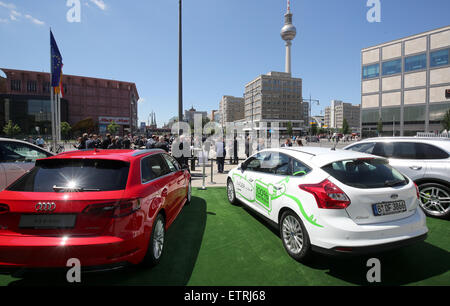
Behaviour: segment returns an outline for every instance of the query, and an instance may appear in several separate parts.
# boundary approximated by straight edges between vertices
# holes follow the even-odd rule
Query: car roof
[[[96,149],[92,150],[79,150],[62,153],[58,155],[46,159],[97,159],[118,160],[122,161],[129,162],[142,156],[155,154],[160,153],[165,153],[165,151],[160,149],[144,150],[103,150]]]
[[[428,137],[376,137],[378,138],[374,138],[364,139],[354,144],[349,145],[345,149],[349,148],[349,147],[359,143],[374,142],[387,142],[391,141],[400,142],[409,142],[426,143],[435,145],[445,150],[450,153],[450,138]]]
[[[402,136],[404,137],[378,137],[365,139],[361,140],[361,142],[366,141],[387,141],[391,140],[400,141],[410,141],[427,142],[431,141],[442,142],[450,142],[450,138],[438,137],[408,137]]]
[[[291,155],[291,156],[300,160],[307,160],[317,166],[322,167],[329,164],[333,162],[347,160],[365,158],[380,158],[375,156],[363,153],[352,151],[338,149],[334,150],[330,148],[314,147],[289,147],[291,148],[268,149],[264,151],[277,151]]]
[[[14,142],[26,144],[30,146],[34,147],[40,150],[42,150],[50,154],[54,155],[56,154],[45,149],[27,141],[20,140],[16,139],[6,138],[0,138],[0,142]]]

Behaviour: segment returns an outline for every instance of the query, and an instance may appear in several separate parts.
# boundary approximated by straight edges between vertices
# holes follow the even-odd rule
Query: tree
[[[315,124],[312,124],[311,128],[311,132],[313,136],[317,135],[318,133],[318,129],[317,124],[313,123]]]
[[[287,133],[291,138],[293,135],[293,133],[292,122],[289,121],[287,124]]]
[[[450,131],[450,108],[444,115],[443,119],[442,120],[442,124],[444,128],[444,130]]]
[[[383,122],[381,118],[379,118],[379,120],[377,124],[377,131],[379,136],[381,136],[383,132]]]
[[[348,123],[346,119],[344,118],[343,122],[343,126],[341,131],[342,133],[342,134],[346,135],[350,133],[350,128]]]
[[[62,122],[61,125],[61,132],[63,136],[64,139],[67,139],[72,128],[71,128],[70,124],[66,122]]]
[[[14,137],[14,136],[19,134],[21,131],[20,127],[16,124],[13,124],[13,123],[10,119],[7,124],[4,126],[3,131],[8,137]]]
[[[113,121],[112,121],[110,125],[108,125],[107,130],[108,130],[110,134],[115,135],[119,129],[121,127]]]

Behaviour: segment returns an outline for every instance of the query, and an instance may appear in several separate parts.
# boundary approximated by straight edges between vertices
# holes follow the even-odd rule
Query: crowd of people
[[[244,144],[244,148],[239,148],[238,137],[234,137],[231,141],[226,142],[223,138],[216,138],[213,140],[204,136],[198,137],[181,136],[177,139],[171,134],[161,136],[153,135],[148,137],[144,136],[133,136],[129,134],[122,137],[116,136],[114,137],[109,134],[105,136],[92,134],[86,134],[78,138],[74,147],[79,150],[100,149],[110,150],[111,149],[161,149],[171,154],[178,160],[181,165],[187,165],[190,158],[194,156],[198,158],[201,151],[208,160],[212,158],[216,160],[219,173],[224,173],[224,166],[227,155],[227,148],[230,152],[229,157],[231,164],[238,164],[240,153],[244,153],[247,158],[255,153],[264,149],[270,147],[270,139],[266,140],[262,138],[254,138],[250,135],[240,139]],[[280,147],[302,147],[310,142],[316,142],[309,137],[301,137],[296,136],[280,139]],[[328,137],[329,141],[339,141],[340,138],[338,134]],[[347,141],[354,137],[345,137],[341,140]],[[186,143],[189,144],[189,149],[183,148]],[[246,152],[238,152],[243,149]]]
[[[167,135],[159,137],[155,135],[147,139],[145,136],[138,136],[126,135],[122,137],[118,136],[113,137],[111,134],[106,134],[106,136],[85,133],[82,137],[78,137],[76,144],[74,144],[74,147],[79,150],[100,149],[106,150],[121,149],[150,149],[157,148],[165,150],[167,152],[169,152],[169,144],[171,141],[170,137]]]

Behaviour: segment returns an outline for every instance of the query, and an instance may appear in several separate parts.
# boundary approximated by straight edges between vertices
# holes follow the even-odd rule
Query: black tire
[[[234,185],[231,179],[228,179],[227,184],[227,197],[229,202],[233,205],[238,205],[238,201],[236,198],[235,190]]]
[[[189,205],[191,204],[192,196],[192,185],[190,180],[188,186],[188,191],[187,193],[185,205]]]
[[[312,252],[311,247],[309,236],[303,223],[301,219],[292,211],[288,210],[283,213],[279,224],[280,237],[287,252],[291,257],[297,261],[302,262],[307,262],[311,257]],[[299,246],[299,234],[301,237],[301,246]]]
[[[159,214],[156,218],[153,226],[146,254],[142,263],[145,267],[152,267],[157,265],[160,261],[164,251],[165,236],[165,220],[162,214]],[[155,244],[160,242],[159,235],[160,225],[162,225],[162,230],[163,234],[162,239],[162,245],[159,256],[155,249],[156,248]]]
[[[445,203],[440,203],[443,201],[442,198],[450,198],[450,188],[444,185],[436,183],[424,183],[419,186],[420,196],[420,205],[425,214],[430,217],[445,219],[450,219],[450,204],[447,199]],[[437,194],[433,195],[434,190]]]

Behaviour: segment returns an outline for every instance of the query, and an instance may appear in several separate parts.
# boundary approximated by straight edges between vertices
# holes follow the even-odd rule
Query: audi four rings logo
[[[40,202],[35,205],[36,212],[53,212],[56,208],[56,204],[53,202]]]

